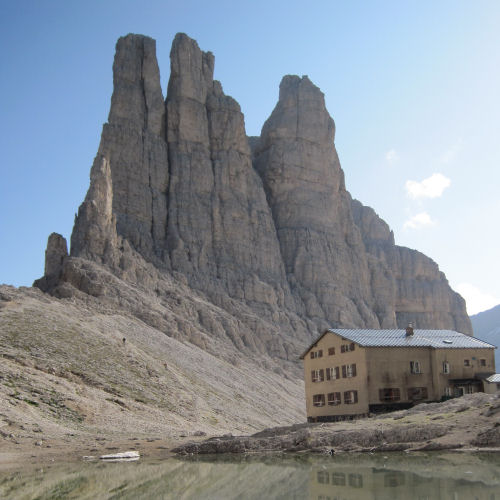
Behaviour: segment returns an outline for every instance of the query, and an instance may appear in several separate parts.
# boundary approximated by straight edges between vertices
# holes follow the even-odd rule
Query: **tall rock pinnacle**
[[[323,94],[307,77],[285,76],[281,82],[279,102],[264,126],[256,155],[256,167],[262,177],[270,206],[271,206],[287,274],[293,281],[304,304],[306,316],[350,326],[380,327],[380,322],[373,310],[373,301],[369,284],[369,274],[365,251],[359,231],[353,223],[350,208],[351,198],[345,190],[344,178],[334,145],[335,126],[325,107]],[[382,319],[385,325],[395,325],[395,317]]]
[[[113,213],[116,219],[116,230],[118,234],[128,240],[135,249],[147,259],[158,264],[165,260],[165,241],[167,210],[168,163],[167,146],[164,136],[164,123],[165,111],[155,50],[155,40],[139,35],[128,35],[118,40],[113,68],[113,80],[114,86],[108,123],[104,125],[97,158],[101,158],[109,164],[111,173]],[[71,255],[88,257],[89,250],[79,245],[80,224],[77,218],[72,238]]]
[[[206,291],[227,292],[233,297],[257,304],[263,308],[282,306],[289,293],[272,220],[260,179],[252,167],[250,150],[245,132],[243,116],[236,101],[223,93],[220,83],[213,80],[214,56],[210,53],[202,52],[195,41],[180,33],[173,42],[171,54],[171,71],[167,99],[167,133],[170,173],[167,242],[172,268],[186,274],[192,286]]]

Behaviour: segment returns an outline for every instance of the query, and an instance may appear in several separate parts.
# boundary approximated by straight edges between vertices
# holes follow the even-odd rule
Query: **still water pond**
[[[205,458],[190,460],[168,459],[161,461],[141,461],[125,463],[108,463],[90,462],[75,464],[55,465],[42,469],[0,472],[0,498],[6,499],[188,499],[296,499],[331,500],[383,500],[387,499],[416,500],[500,500],[500,455],[464,455],[460,454],[426,455],[388,454],[390,455],[345,455],[330,457],[313,457],[309,456]]]

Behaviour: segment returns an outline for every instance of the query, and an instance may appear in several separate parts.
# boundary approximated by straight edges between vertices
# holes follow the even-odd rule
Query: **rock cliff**
[[[392,232],[373,210],[352,199],[345,186],[344,177],[334,144],[335,126],[325,107],[323,94],[307,77],[285,76],[281,82],[279,101],[257,139],[246,137],[244,118],[237,101],[225,95],[219,82],[213,80],[214,55],[200,50],[196,42],[183,34],[177,34],[172,45],[170,77],[166,99],[162,95],[153,39],[131,34],[118,40],[113,68],[114,88],[109,116],[91,172],[89,190],[75,220],[69,256],[62,236],[51,235],[47,249],[45,276],[34,284],[57,297],[95,296],[103,303],[119,304],[150,325],[206,349],[215,349],[209,339],[228,342],[242,352],[265,354],[290,363],[319,328],[335,326],[380,328],[403,327],[411,320],[417,328],[447,328],[472,333],[462,297],[452,291],[436,263],[419,252],[395,245]]]

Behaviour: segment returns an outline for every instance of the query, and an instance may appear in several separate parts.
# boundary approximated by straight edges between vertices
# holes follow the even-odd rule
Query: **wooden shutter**
[[[353,364],[351,365],[352,369],[352,375],[354,378],[357,374],[356,369],[356,364]]]
[[[347,367],[348,366],[344,365],[342,367],[342,377],[345,378],[347,377]]]

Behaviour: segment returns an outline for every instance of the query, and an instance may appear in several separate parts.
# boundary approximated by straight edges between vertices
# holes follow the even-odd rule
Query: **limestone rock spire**
[[[94,161],[90,178],[90,186],[84,202],[80,205],[71,239],[71,255],[85,258],[102,263],[110,263],[111,255],[117,243],[116,224],[116,219],[113,212],[113,191],[110,164],[106,157],[98,155]]]
[[[160,82],[160,74],[156,56],[156,41],[146,36],[130,34],[119,39],[117,43],[113,67],[113,91],[108,119],[108,123],[114,125],[122,125],[134,128],[141,128],[157,135],[161,135],[164,128],[164,110],[163,97]]]

